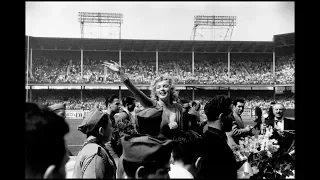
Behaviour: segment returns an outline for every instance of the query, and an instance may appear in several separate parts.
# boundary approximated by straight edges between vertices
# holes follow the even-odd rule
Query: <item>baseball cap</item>
[[[147,134],[153,136],[158,136],[160,132],[160,127],[162,119],[163,108],[159,106],[156,107],[148,108],[147,108],[137,113],[137,121],[136,125],[137,131],[141,134]]]
[[[121,139],[121,143],[123,148],[123,159],[130,162],[139,163],[157,163],[162,164],[167,162],[170,160],[172,149],[172,140],[164,138],[157,137],[153,137],[146,135],[129,135],[125,134]]]
[[[85,134],[87,134],[93,131],[95,127],[105,114],[99,109],[97,108],[95,108],[86,114],[86,115],[83,120],[82,125],[81,123],[78,127],[78,130]]]

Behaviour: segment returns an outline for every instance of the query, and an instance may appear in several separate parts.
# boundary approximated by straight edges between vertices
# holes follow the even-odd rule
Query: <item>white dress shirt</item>
[[[169,173],[170,179],[194,179],[193,175],[187,170],[182,167],[178,165],[170,164],[170,169]]]
[[[278,119],[282,122],[274,122],[274,127],[279,130],[283,131],[284,129],[284,118],[283,117],[280,119]],[[276,117],[275,120],[277,120]]]

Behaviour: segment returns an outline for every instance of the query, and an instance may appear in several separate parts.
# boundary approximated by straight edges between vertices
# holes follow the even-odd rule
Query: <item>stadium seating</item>
[[[175,78],[177,84],[264,84],[266,85],[273,84],[275,79],[277,84],[291,84],[295,81],[294,77],[295,71],[294,55],[290,57],[289,56],[279,57],[276,61],[276,78],[274,78],[272,71],[272,62],[270,59],[267,61],[255,61],[240,59],[233,59],[230,64],[230,80],[228,77],[228,67],[226,59],[222,60],[212,59],[207,60],[203,59],[197,60],[195,63],[194,75],[192,75],[192,67],[190,59],[166,60],[159,60],[159,74],[166,74]],[[75,83],[97,84],[106,83],[120,83],[120,78],[114,73],[106,69],[101,65],[103,61],[96,58],[90,57],[84,58],[83,67],[83,78],[81,78],[81,64],[79,60],[68,60],[61,58],[55,58],[51,59],[43,56],[33,58],[33,73],[29,79],[29,83],[54,83],[52,84]],[[121,62],[125,72],[134,83],[139,84],[149,84],[154,78],[156,74],[156,69],[155,62],[144,59],[139,59],[135,60],[129,60]]]

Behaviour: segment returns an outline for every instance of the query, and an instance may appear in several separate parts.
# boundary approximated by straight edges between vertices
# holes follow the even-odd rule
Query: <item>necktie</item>
[[[282,123],[282,120],[275,120],[276,124],[280,123],[278,122]]]

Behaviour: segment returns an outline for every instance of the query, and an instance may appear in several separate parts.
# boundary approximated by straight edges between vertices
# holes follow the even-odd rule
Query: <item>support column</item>
[[[276,87],[274,85],[273,89],[274,95],[274,101],[276,101]]]
[[[228,77],[230,80],[230,51],[228,51]]]
[[[81,95],[81,102],[83,102],[83,86],[81,86],[81,90],[80,93],[81,91],[80,97]]]
[[[81,80],[83,77],[83,49],[81,49]]]
[[[194,77],[194,49],[192,49],[192,74]]]
[[[194,98],[195,95],[194,94],[194,86],[192,89],[192,101],[196,100]]]
[[[119,50],[119,64],[121,67],[121,50]]]
[[[119,101],[121,102],[122,97],[121,96],[121,86],[119,86]]]
[[[275,68],[276,64],[275,66],[275,51],[273,51],[273,71],[274,81],[274,85],[276,83],[276,79]]]
[[[83,95],[86,88],[85,86],[82,86],[81,91],[81,103],[83,100]]]
[[[30,75],[32,78],[33,74],[32,71],[33,73],[32,66],[32,52],[33,52],[31,47],[30,58],[30,69],[29,67],[30,71]]]
[[[156,76],[158,76],[158,50],[156,50]]]
[[[231,98],[230,86],[229,88],[228,86],[228,97]]]
[[[32,103],[32,86],[30,86],[30,97],[29,99]]]

